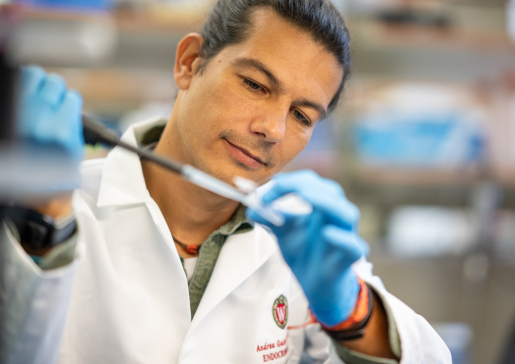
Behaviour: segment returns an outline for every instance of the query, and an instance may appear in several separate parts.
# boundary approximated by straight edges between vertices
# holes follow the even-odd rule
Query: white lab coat
[[[301,328],[290,328],[304,323],[307,318],[307,301],[291,271],[283,259],[274,237],[258,224],[253,231],[229,237],[223,246],[208,286],[195,315],[191,321],[187,279],[164,217],[146,189],[139,157],[116,147],[106,159],[87,161],[82,166],[83,184],[74,196],[73,205],[80,228],[79,257],[68,266],[43,272],[23,251],[4,226],[0,240],[0,269],[1,275],[0,316],[3,320],[0,339],[5,360],[9,363],[51,363],[55,361],[62,364],[122,363],[181,364],[216,363],[299,363],[302,354],[312,362],[325,363],[342,363],[325,333],[316,324]],[[363,259],[353,265],[357,274],[376,288],[393,312],[402,345],[402,363],[452,363],[448,349],[426,321],[397,299],[386,292],[379,278],[372,275],[372,265]],[[281,330],[273,318],[273,303],[281,294],[287,298],[289,308],[287,327]],[[123,140],[135,145],[138,137],[153,124],[148,122],[131,128],[123,135]],[[259,351],[259,345],[269,348]]]

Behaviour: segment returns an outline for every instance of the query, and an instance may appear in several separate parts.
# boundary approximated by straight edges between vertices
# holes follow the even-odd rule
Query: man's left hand
[[[262,201],[266,205],[288,194],[294,193],[312,205],[314,211],[304,215],[285,213],[285,224],[279,228],[262,218],[251,209],[247,210],[247,217],[270,228],[277,237],[283,257],[292,270],[305,292],[313,313],[321,323],[330,327],[347,319],[354,309],[359,291],[359,285],[351,265],[364,254],[357,233],[360,214],[358,208],[347,199],[342,189],[336,182],[322,178],[312,171],[300,171],[277,175],[274,179],[273,187],[262,196]]]

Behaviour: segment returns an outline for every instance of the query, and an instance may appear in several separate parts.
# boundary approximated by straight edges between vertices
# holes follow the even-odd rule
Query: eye
[[[245,78],[243,78],[243,81],[248,89],[253,92],[261,92],[263,93],[267,91],[259,84],[249,79]]]
[[[299,110],[295,109],[294,108],[293,113],[294,117],[298,120],[305,124],[307,126],[311,126],[311,121],[302,114]]]

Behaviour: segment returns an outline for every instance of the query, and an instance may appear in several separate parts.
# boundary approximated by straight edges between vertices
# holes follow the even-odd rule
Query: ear
[[[199,53],[203,42],[202,36],[196,33],[190,33],[183,38],[179,43],[177,47],[176,57],[174,71],[174,77],[179,89],[184,90],[188,89],[192,79],[200,63]]]

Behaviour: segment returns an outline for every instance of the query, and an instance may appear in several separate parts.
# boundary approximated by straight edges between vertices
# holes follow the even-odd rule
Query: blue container
[[[110,0],[16,0],[17,3],[39,8],[50,8],[54,9],[75,10],[110,10],[113,6],[113,2]]]
[[[356,149],[359,157],[362,161],[380,165],[419,166],[432,166],[461,165],[480,161],[483,153],[483,136],[481,130],[475,125],[464,121],[457,114],[433,115],[374,115],[361,120],[356,124],[355,133]]]

